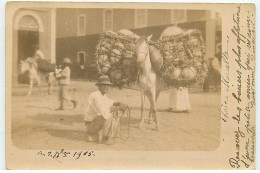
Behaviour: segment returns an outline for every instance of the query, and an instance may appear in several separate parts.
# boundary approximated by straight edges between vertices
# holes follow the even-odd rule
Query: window
[[[82,36],[85,35],[85,31],[86,27],[85,29],[86,25],[85,20],[85,15],[82,14],[78,16],[78,36]]]
[[[85,65],[85,52],[84,51],[80,51],[79,53],[78,51],[78,64],[81,65]]]
[[[177,23],[186,22],[187,14],[186,16],[186,11],[184,10],[172,10],[171,13],[171,23],[173,24]]]
[[[112,31],[113,29],[113,10],[109,9],[105,9],[103,12],[103,30],[106,31]]]
[[[147,10],[145,9],[136,9],[135,12],[135,28],[146,27],[147,25]]]

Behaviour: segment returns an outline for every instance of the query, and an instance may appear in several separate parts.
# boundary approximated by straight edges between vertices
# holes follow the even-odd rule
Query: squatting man
[[[94,92],[92,92],[89,96],[86,104],[85,115],[84,120],[87,127],[87,135],[88,141],[93,141],[94,136],[96,139],[97,137],[98,143],[104,142],[107,144],[112,144],[113,142],[113,138],[117,129],[119,121],[120,115],[121,114],[122,115],[127,108],[127,105],[124,104],[119,102],[116,102],[110,99],[106,95],[109,89],[109,88],[112,84],[110,81],[108,76],[104,75],[101,75],[96,84],[98,88],[98,90]]]

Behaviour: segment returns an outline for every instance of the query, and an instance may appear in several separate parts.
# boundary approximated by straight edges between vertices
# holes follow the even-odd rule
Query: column
[[[51,10],[51,44],[50,48],[51,52],[51,63],[56,63],[56,10],[57,9],[53,8]]]
[[[15,86],[18,84],[18,62],[19,64],[18,59],[18,29],[13,29],[13,38],[12,47],[13,45],[12,54],[12,85]]]
[[[206,14],[206,58],[214,58],[215,54],[215,43],[216,27],[215,12],[213,11],[207,11]]]

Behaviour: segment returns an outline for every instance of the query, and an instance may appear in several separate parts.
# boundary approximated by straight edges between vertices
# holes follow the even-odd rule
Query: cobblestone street
[[[163,90],[157,102],[158,115],[160,122],[160,131],[155,131],[153,122],[152,124],[145,123],[142,129],[137,128],[138,121],[140,120],[140,103],[141,101],[140,92],[134,90],[124,89],[120,90],[116,89],[111,89],[108,95],[111,99],[125,103],[130,107],[131,112],[130,135],[129,140],[124,140],[120,137],[116,137],[113,145],[98,144],[94,142],[88,142],[85,137],[86,131],[83,119],[85,101],[90,93],[96,89],[94,82],[78,81],[72,81],[70,92],[71,97],[76,98],[79,102],[79,106],[74,110],[72,110],[72,105],[66,104],[66,111],[58,111],[54,110],[59,106],[57,95],[57,87],[55,87],[51,95],[37,93],[39,89],[35,88],[32,97],[26,97],[27,86],[16,88],[13,89],[12,105],[12,141],[15,146],[21,149],[39,149],[43,150],[72,149],[113,150],[151,150],[155,151],[160,150],[189,151],[213,150],[217,148],[220,142],[220,92],[203,93],[200,88],[194,88],[190,89],[190,98],[192,109],[191,113],[172,113],[163,111],[168,107],[168,90]],[[149,111],[149,100],[145,101],[145,115],[147,120]],[[122,126],[121,136],[127,137],[127,126]]]

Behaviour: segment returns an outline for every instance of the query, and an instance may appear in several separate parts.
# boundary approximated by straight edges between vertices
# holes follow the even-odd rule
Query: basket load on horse
[[[165,29],[162,33],[159,40],[155,42],[150,42],[152,48],[155,47],[154,51],[158,51],[161,53],[151,54],[151,60],[152,64],[157,71],[157,74],[163,79],[164,83],[168,86],[185,86],[193,84],[202,84],[204,78],[206,74],[206,69],[204,68],[205,62],[204,58],[205,52],[205,44],[200,31],[193,29],[185,31],[178,27],[173,26]]]
[[[115,32],[109,31],[101,35],[100,39],[96,48],[96,56],[97,68],[99,75],[109,75],[110,79],[117,87],[121,87],[125,85],[130,86],[137,81],[137,76],[139,66],[138,63],[144,61],[144,59],[137,59],[136,52],[136,47],[137,41],[140,37],[128,30],[120,30],[119,32]]]
[[[56,64],[54,64],[47,60],[43,59],[37,59],[38,67],[38,69],[44,72],[55,72]]]

